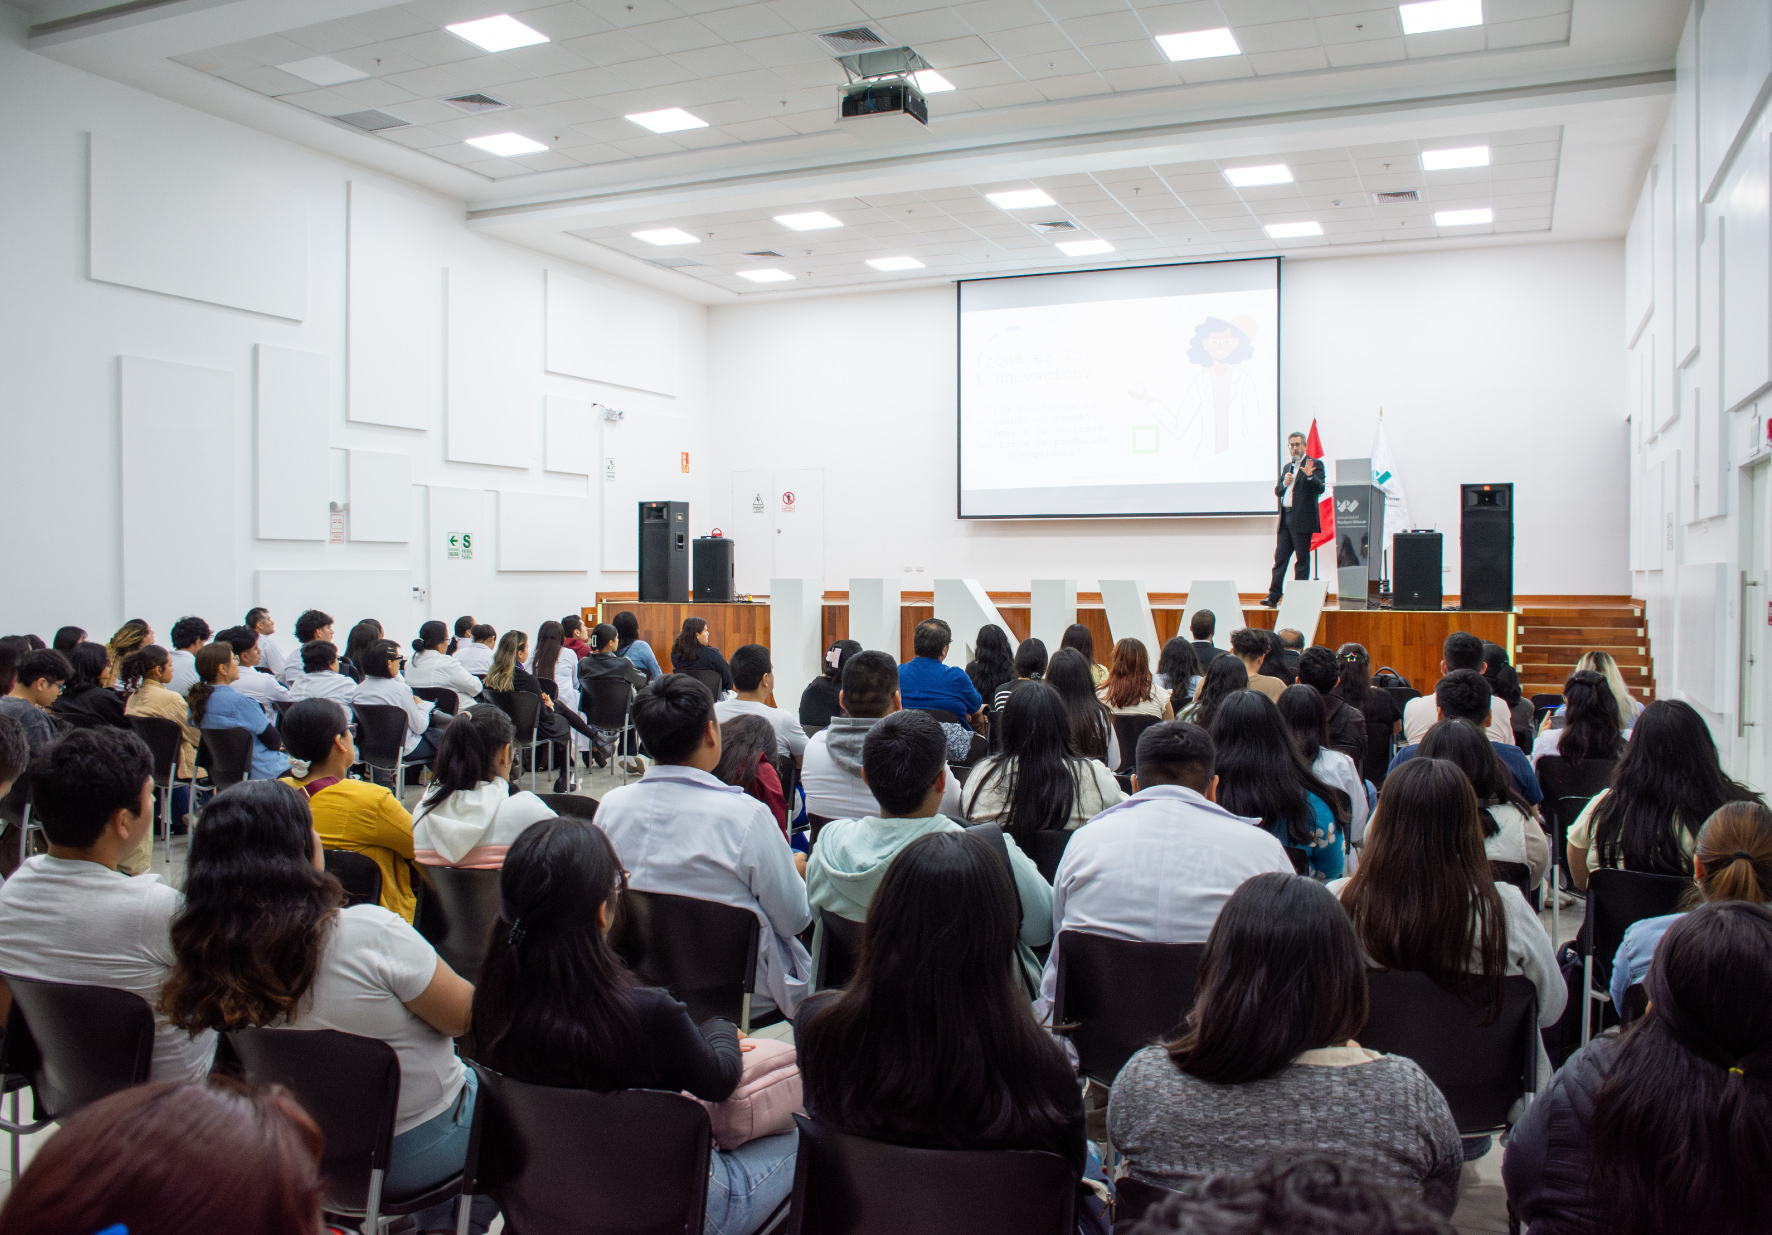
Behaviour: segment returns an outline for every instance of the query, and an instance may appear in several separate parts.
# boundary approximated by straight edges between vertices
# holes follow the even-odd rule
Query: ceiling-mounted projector
[[[911,48],[897,47],[845,55],[837,58],[850,80],[843,89],[839,123],[852,123],[857,136],[872,137],[907,136],[923,132],[928,122],[928,106],[922,91],[915,84],[913,74],[930,69],[929,63]]]

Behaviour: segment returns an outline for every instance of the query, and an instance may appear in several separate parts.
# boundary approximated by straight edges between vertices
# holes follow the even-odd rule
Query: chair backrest
[[[1411,685],[1378,687],[1386,690],[1392,697],[1400,712],[1406,707],[1409,702],[1421,696],[1421,692]]]
[[[412,687],[412,692],[416,698],[422,699],[434,704],[438,712],[450,716],[456,715],[459,708],[459,697],[453,689],[445,687]]]
[[[1140,1220],[1148,1211],[1167,1198],[1177,1194],[1172,1190],[1139,1180],[1129,1175],[1124,1175],[1114,1181],[1114,1212],[1116,1229],[1124,1224],[1128,1227]]]
[[[687,674],[707,688],[711,695],[716,701],[720,699],[724,688],[720,673],[714,669],[687,669]]]
[[[745,994],[754,990],[761,928],[756,915],[740,907],[678,895],[630,890],[621,897],[612,942],[631,968],[649,984],[663,987],[684,1004],[697,1024],[715,1015],[739,1022]]]
[[[801,1235],[1069,1235],[1074,1235],[1078,1175],[1074,1165],[1052,1152],[1012,1150],[954,1150],[911,1147],[850,1135],[805,1116],[796,1115],[800,1136],[794,1182],[792,1227]]]
[[[1113,714],[1112,720],[1121,757],[1119,766],[1112,771],[1130,773],[1136,769],[1136,752],[1138,741],[1143,732],[1154,724],[1161,723],[1161,717],[1141,714]]]
[[[1612,963],[1626,931],[1636,921],[1677,912],[1694,881],[1687,877],[1608,869],[1590,872],[1586,908],[1586,931],[1591,943],[1597,984],[1603,987],[1609,982]]]
[[[467,869],[438,865],[419,864],[416,868],[426,887],[422,905],[423,933],[451,969],[471,982],[476,982],[489,948],[489,937],[499,912],[501,871],[496,869]]]
[[[1490,860],[1491,875],[1496,882],[1511,884],[1529,897],[1536,887],[1531,881],[1529,865],[1523,863]]]
[[[597,799],[574,793],[544,793],[536,795],[558,816],[579,818],[587,820],[593,819],[599,804]]]
[[[655,1090],[604,1092],[522,1083],[475,1064],[479,1085],[465,1176],[467,1190],[496,1198],[508,1230],[546,1233],[595,1232],[599,1235],[699,1235],[703,1226],[712,1139],[708,1111],[687,1096]]]
[[[362,1213],[367,1204],[371,1171],[388,1167],[400,1093],[400,1064],[394,1048],[381,1040],[330,1030],[248,1028],[228,1034],[229,1044],[242,1065],[246,1081],[254,1085],[283,1084],[326,1136],[321,1168],[325,1184],[325,1210]]]
[[[153,761],[152,775],[156,786],[167,789],[176,778],[179,760],[183,744],[183,727],[176,721],[161,717],[133,716],[128,718],[131,728],[149,748]]]
[[[155,1018],[147,1002],[136,994],[114,988],[28,979],[8,974],[3,977],[13,996],[5,1043],[5,1072],[27,1076],[32,1086],[37,1119],[62,1119],[88,1103],[148,1080],[154,1046]]]
[[[1048,883],[1054,882],[1059,864],[1071,838],[1074,834],[1074,829],[1051,829],[1034,832],[1018,839],[1018,845],[1027,856],[1033,860]]]
[[[604,676],[580,679],[580,701],[586,723],[592,727],[607,731],[621,730],[626,723],[630,706],[635,694],[633,684],[623,677]]]
[[[822,927],[820,938],[821,954],[818,967],[820,987],[826,989],[844,986],[851,980],[857,970],[861,956],[865,924],[852,921],[823,908],[818,911]]]
[[[1065,1031],[1075,1046],[1083,1075],[1109,1086],[1133,1053],[1175,1030],[1191,1007],[1203,943],[1161,943],[1115,939],[1081,931],[1061,930],[1055,943],[1056,961],[1055,1023],[1074,1027]]]
[[[1500,1016],[1490,1021],[1491,1006],[1471,1003],[1439,987],[1423,973],[1398,971],[1369,972],[1370,1014],[1357,1039],[1364,1048],[1411,1058],[1443,1092],[1461,1134],[1484,1132],[1505,1126],[1510,1108],[1523,1094],[1536,1091],[1549,1077],[1538,1078],[1538,1013],[1536,991],[1530,980],[1517,975],[1504,979],[1504,1005]]]
[[[1618,1011],[1621,1026],[1628,1026],[1643,1016],[1647,1010],[1648,1000],[1645,986],[1640,982],[1630,984],[1626,989],[1623,1002]]]
[[[387,768],[397,766],[402,758],[407,726],[407,714],[403,708],[390,705],[352,704],[358,724],[358,754],[362,761],[373,766]]]
[[[815,814],[808,811],[809,833],[809,844],[815,845],[823,827],[833,821],[835,817],[824,816]]]
[[[503,691],[490,689],[483,692],[498,707],[510,716],[519,742],[526,743],[534,740],[539,723],[542,704],[540,696],[526,691]]]
[[[339,880],[346,893],[346,905],[368,904],[377,905],[381,903],[382,881],[381,870],[374,860],[360,852],[336,849],[322,849],[325,869]]]
[[[240,728],[202,728],[202,741],[206,753],[202,761],[218,791],[242,782],[249,777],[251,768],[252,744],[256,739],[252,733]]]

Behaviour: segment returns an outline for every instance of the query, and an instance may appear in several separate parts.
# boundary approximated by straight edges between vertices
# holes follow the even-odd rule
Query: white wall
[[[1458,484],[1508,481],[1517,485],[1516,592],[1622,594],[1628,591],[1625,390],[1615,357],[1623,291],[1621,244],[1594,242],[1288,262],[1282,275],[1282,402],[1285,427],[1306,430],[1315,415],[1328,459],[1367,455],[1381,406],[1416,524],[1447,532],[1445,587],[1458,590]],[[826,467],[826,579],[839,589],[847,578],[899,573],[907,589],[927,590],[936,576],[977,577],[990,589],[1024,590],[1031,578],[1074,574],[1086,591],[1101,577],[1139,577],[1154,591],[1183,590],[1192,578],[1235,578],[1243,591],[1265,588],[1272,565],[1273,519],[961,521],[955,517],[955,308],[952,288],[712,308],[710,362],[717,376],[710,446],[723,468]],[[729,487],[716,475],[709,486],[714,523],[733,519]],[[1579,550],[1530,530],[1579,526]]]
[[[684,419],[699,446],[707,407],[706,319],[703,307],[480,236],[465,228],[460,204],[285,142],[23,51],[21,11],[0,4],[0,114],[30,121],[0,126],[0,158],[8,185],[0,254],[8,292],[0,301],[0,415],[7,431],[7,478],[0,485],[0,634],[77,623],[105,639],[126,616],[145,616],[163,636],[180,611],[170,600],[153,612],[126,612],[121,523],[141,484],[120,496],[120,356],[222,371],[232,379],[229,406],[235,427],[230,467],[182,468],[176,448],[159,478],[159,499],[170,504],[219,489],[232,516],[207,527],[224,568],[223,596],[199,612],[216,627],[237,623],[259,595],[261,572],[398,571],[451,607],[471,601],[482,620],[528,629],[591,602],[598,587],[633,587],[633,574],[601,575],[598,467],[586,475],[544,471],[542,398],[551,395]],[[418,401],[420,429],[347,420],[347,184],[365,184],[394,200],[409,241],[404,258],[378,277],[435,280],[422,296],[398,286],[365,303],[430,305],[416,333],[434,341],[439,366],[447,362],[441,293],[446,268],[525,295],[524,382],[535,403],[504,467],[449,461],[443,411],[446,373],[435,372]],[[303,225],[306,303],[285,317],[88,278],[88,151],[90,134],[169,155],[166,166],[199,165],[274,188],[280,211]],[[409,456],[411,491],[384,495],[396,532],[409,511],[411,540],[324,542],[258,539],[254,349],[261,344],[319,355],[326,363],[326,496],[342,504],[349,496],[346,454]],[[645,299],[677,326],[674,398],[543,371],[544,275],[559,270],[615,295]],[[557,528],[564,569],[498,570],[496,504],[489,489],[575,500],[559,507],[585,512],[584,525]],[[432,510],[484,520],[467,588],[438,577],[453,564],[433,542],[454,529],[430,526]],[[403,641],[426,616],[452,619],[459,610],[383,601],[395,611],[374,613]],[[390,595],[385,576],[367,594],[355,579],[339,582],[340,607],[363,594]],[[430,503],[427,486],[485,498]],[[706,483],[698,471],[691,492],[700,529]],[[158,200],[127,223],[171,216]],[[142,282],[176,281],[177,272],[150,271]],[[171,289],[205,296],[203,278]],[[175,208],[181,189],[174,177],[163,194]],[[132,576],[148,575],[178,559],[172,554]],[[279,611],[280,629],[291,633],[295,613]],[[348,610],[334,613],[343,623],[370,615]],[[290,486],[310,501],[317,486]],[[272,574],[274,584],[308,576]],[[308,603],[327,606],[325,588]]]

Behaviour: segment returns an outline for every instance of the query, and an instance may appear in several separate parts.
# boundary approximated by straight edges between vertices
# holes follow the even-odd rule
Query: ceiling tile
[[[890,36],[890,40],[903,42],[913,46],[926,42],[931,42],[964,36],[973,32],[954,9],[941,8],[895,16],[885,23],[871,23],[872,28]]]
[[[760,65],[771,67],[820,59],[829,59],[829,54],[821,46],[806,35],[797,33],[749,40],[735,45],[738,50],[742,51]]]
[[[1309,47],[1292,50],[1262,53],[1252,53],[1249,57],[1251,66],[1258,75],[1270,75],[1299,72],[1319,71],[1328,68],[1328,59],[1322,47]]]
[[[1126,91],[1170,87],[1182,84],[1181,76],[1172,65],[1150,65],[1138,67],[1107,69],[1103,71],[1103,75],[1115,91]]]
[[[934,68],[944,71],[949,68],[995,60],[1000,57],[988,44],[976,37],[969,36],[962,38],[935,42],[917,49]]]
[[[1415,58],[1482,51],[1485,45],[1485,31],[1482,25],[1457,29],[1403,36],[1410,58]]]
[[[1353,67],[1370,64],[1396,61],[1406,58],[1406,49],[1402,38],[1330,45],[1324,48],[1332,67]]]
[[[622,77],[636,86],[646,89],[652,89],[698,79],[698,75],[671,57],[659,55],[626,62],[620,66]]]
[[[1232,25],[1240,30],[1243,26],[1287,21],[1307,18],[1313,15],[1309,0],[1220,0],[1220,7]]]
[[[575,96],[550,80],[544,79],[532,79],[524,81],[511,82],[498,87],[499,97],[516,107],[526,107],[567,101]]]
[[[421,34],[387,41],[387,47],[391,50],[404,53],[432,66],[442,66],[463,60],[489,55],[466,40],[441,30],[430,30]]]
[[[564,47],[594,65],[615,66],[627,61],[645,58],[656,53],[654,48],[622,30],[612,30],[566,41]]]
[[[1568,14],[1489,25],[1486,43],[1489,49],[1498,49],[1566,41],[1569,37],[1570,19]]]
[[[1484,19],[1490,25],[1560,14],[1568,14],[1571,8],[1571,0],[1484,0]]]
[[[1308,20],[1298,20],[1249,26],[1239,26],[1234,30],[1238,45],[1245,54],[1285,51],[1318,47],[1321,42],[1315,22]]]
[[[308,92],[314,89],[313,83],[274,67],[257,67],[238,72],[222,74],[225,79],[260,93],[273,96],[282,96]]]
[[[610,25],[583,6],[568,2],[525,11],[521,21],[557,42],[610,29]]]
[[[953,11],[975,31],[985,33],[1027,26],[1047,22],[1049,16],[1035,0],[977,0],[971,3],[964,3],[953,6]]]
[[[1255,75],[1247,56],[1228,56],[1208,59],[1180,62],[1175,66],[1185,82],[1194,83],[1224,80]]]
[[[1062,23],[1062,28],[1079,47],[1092,47],[1128,41],[1153,42],[1151,34],[1136,14],[1129,11],[1118,11],[1073,18]]]
[[[762,3],[743,3],[733,7],[705,14],[699,19],[702,25],[730,43],[774,35],[791,33],[795,30],[785,19]]]
[[[1399,38],[1403,35],[1396,7],[1375,9],[1369,9],[1332,16],[1315,18],[1315,26],[1322,44],[1352,43],[1385,38]]]
[[[1081,53],[1073,49],[1067,49],[1011,59],[1010,64],[1028,80],[1063,77],[1085,74],[1097,80],[1092,66]]]
[[[317,53],[328,54],[376,41],[372,37],[341,21],[327,21],[285,32],[280,36],[292,40]]]
[[[656,51],[666,54],[723,44],[728,41],[696,19],[683,17],[665,21],[645,24],[629,28],[628,33]]]
[[[1070,41],[1061,27],[1051,21],[1036,25],[990,32],[984,35],[990,46],[1001,56],[1012,59],[1062,50],[1074,50]]]
[[[795,29],[806,31],[830,30],[865,23],[868,14],[849,0],[767,0],[767,6]]]
[[[371,78],[330,87],[334,92],[366,108],[380,108],[414,100],[415,96],[410,92],[382,79]]]
[[[1084,49],[1086,56],[1098,70],[1162,66],[1166,67],[1169,63],[1154,40],[1146,39],[1093,46]]]

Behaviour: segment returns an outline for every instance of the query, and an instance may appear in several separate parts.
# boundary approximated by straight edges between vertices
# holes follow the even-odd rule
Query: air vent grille
[[[741,255],[745,258],[753,261],[781,259],[784,255],[778,252],[765,250],[765,251],[748,252]]]
[[[1419,191],[1415,190],[1403,190],[1405,191],[1381,192],[1373,194],[1375,203],[1381,205],[1390,204],[1413,203],[1421,201]]]
[[[1045,234],[1061,233],[1077,230],[1077,225],[1069,220],[1054,220],[1056,221],[1038,222],[1031,224],[1038,233]]]
[[[666,257],[667,258],[645,259],[657,266],[669,269],[678,269],[688,267],[699,267],[706,264],[688,258]]]
[[[374,132],[390,129],[409,126],[409,122],[382,111],[372,109],[357,112],[335,115],[333,119],[365,131]]]
[[[511,105],[481,93],[471,93],[463,95],[443,98],[443,102],[470,114],[477,114],[506,109]]]
[[[887,42],[872,30],[865,27],[858,27],[822,34],[816,36],[826,47],[839,55],[848,54],[887,47]]]

